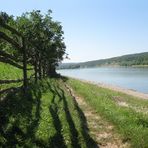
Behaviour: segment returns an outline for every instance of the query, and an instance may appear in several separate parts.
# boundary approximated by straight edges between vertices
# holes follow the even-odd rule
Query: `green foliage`
[[[148,66],[148,52],[144,52],[144,53],[135,54],[120,56],[121,57],[117,57],[106,59],[98,60],[85,62],[79,63],[64,63],[59,65],[59,69],[72,69],[73,67],[76,68],[83,68],[90,67],[107,66],[142,66],[140,67],[144,66]]]
[[[32,12],[28,12],[24,13],[20,16],[15,18],[13,16],[9,16],[7,13],[3,12],[0,13],[0,35],[1,33],[0,40],[0,61],[6,63],[8,63],[14,66],[16,66],[18,62],[19,64],[24,66],[25,67],[24,65],[28,64],[34,68],[36,79],[38,76],[41,80],[41,77],[46,77],[44,76],[55,74],[55,69],[58,64],[63,60],[65,53],[66,46],[65,45],[63,35],[64,33],[62,29],[61,23],[58,22],[53,20],[51,16],[51,10],[48,11],[47,14],[43,15],[41,13],[39,10],[33,10]],[[26,69],[24,68],[23,68],[25,73]]]
[[[48,11],[48,12],[44,17],[39,10],[35,11],[29,12],[23,14],[22,16],[17,18],[16,21],[19,29],[25,37],[27,41],[28,41],[32,44],[28,44],[28,49],[29,47],[28,54],[28,59],[31,64],[35,66],[34,64],[37,62],[39,62],[40,63],[42,68],[45,68],[46,66],[46,71],[47,71],[51,68],[57,66],[60,61],[63,60],[63,57],[65,53],[65,45],[63,41],[63,34],[62,27],[60,23],[52,20],[51,13],[51,11]]]

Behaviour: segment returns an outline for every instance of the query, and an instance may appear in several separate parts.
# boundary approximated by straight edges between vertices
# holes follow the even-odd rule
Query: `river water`
[[[124,88],[131,89],[141,92],[146,93],[148,93],[148,68],[133,68],[127,67],[129,68],[123,67],[118,68],[110,67],[100,67],[98,68],[94,68],[76,69],[71,69],[57,70],[57,72],[61,74],[61,75],[75,77],[73,78],[78,78],[91,81],[102,83],[109,84],[122,87]]]

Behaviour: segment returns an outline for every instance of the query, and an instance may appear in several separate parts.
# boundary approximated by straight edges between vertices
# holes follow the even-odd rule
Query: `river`
[[[115,67],[100,67],[98,68],[93,68],[75,69],[71,69],[57,70],[57,72],[61,74],[61,75],[73,77],[96,82],[100,83],[111,84],[109,85],[119,86],[125,88],[134,90],[145,93],[148,93],[148,68],[140,68],[122,67],[119,68]]]

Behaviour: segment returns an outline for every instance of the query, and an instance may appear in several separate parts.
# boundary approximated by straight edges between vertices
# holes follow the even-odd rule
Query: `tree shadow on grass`
[[[53,120],[52,120],[54,125],[55,131],[56,129],[56,134],[52,137],[49,139],[49,143],[50,147],[56,148],[55,147],[65,148],[66,146],[63,136],[61,132],[62,130],[62,126],[58,113],[58,106],[55,100],[56,99],[56,95],[55,91],[54,91],[49,83],[48,83],[50,91],[52,92],[53,96],[51,103],[50,107],[49,105],[49,110]]]
[[[86,147],[88,148],[92,147],[90,148],[98,148],[98,146],[96,142],[90,137],[89,132],[89,131],[86,118],[83,112],[80,108],[78,104],[75,99],[76,98],[73,99],[74,105],[78,113],[79,118],[80,120],[81,132],[83,137],[85,141]],[[65,98],[64,93],[64,91],[63,90],[59,88],[61,90],[63,98]],[[64,99],[65,101],[67,100],[65,99]]]
[[[5,97],[6,99],[7,94],[14,93],[18,91],[22,88],[22,86],[18,87],[20,86],[16,87],[12,87],[14,86],[0,90],[0,101],[2,101]]]
[[[84,138],[86,143],[85,143],[87,148],[91,148],[89,147],[94,148],[99,148],[99,147],[96,142],[91,138],[93,137],[90,137],[89,132],[89,128],[88,127],[86,118],[83,112],[79,106],[76,100],[74,99],[73,99],[75,107],[78,113],[79,117],[81,120],[80,119],[81,130],[83,137]]]
[[[50,90],[52,91],[53,95],[53,100],[55,100],[55,98],[56,94],[59,98],[60,99],[56,102],[58,103],[63,100],[64,110],[66,118],[69,128],[71,137],[71,141],[72,147],[77,148],[81,147],[80,143],[79,142],[78,136],[78,132],[76,128],[69,109],[68,107],[68,103],[65,94],[64,90],[58,86],[53,85],[53,90],[50,85],[49,83]],[[91,138],[88,132],[87,122],[83,112],[79,107],[76,101],[74,99],[74,104],[79,116],[80,120],[81,132],[83,137],[85,141],[85,144],[87,148],[98,148],[98,146],[96,142]],[[56,122],[53,124],[58,127],[59,125],[56,125],[60,123],[58,115],[58,112],[56,106],[58,105],[55,105],[54,108],[54,111],[53,111],[50,106],[50,111],[52,115],[53,113],[53,117]],[[59,130],[60,129],[59,131],[61,131],[61,128],[62,128],[60,125]],[[53,104],[55,104],[54,102]],[[56,115],[55,113],[56,111]]]
[[[60,99],[61,100],[63,100],[64,105],[64,109],[66,117],[66,119],[68,123],[71,135],[71,137],[72,147],[76,147],[79,148],[80,146],[78,136],[78,132],[76,128],[73,120],[69,110],[67,101],[66,99],[64,90],[59,87],[56,88],[54,85],[54,89],[56,93]],[[58,90],[62,91],[61,92],[60,94]]]
[[[6,97],[1,101],[0,102],[0,147],[12,147],[10,148],[17,147],[54,147],[52,148],[59,147],[66,147],[62,131],[62,124],[58,113],[59,109],[59,105],[58,103],[62,101],[62,102],[64,106],[64,111],[67,122],[68,123],[71,141],[72,145],[70,146],[73,147],[79,148],[80,146],[78,136],[78,132],[76,128],[71,114],[69,108],[67,100],[65,94],[64,90],[58,86],[54,84],[48,84],[50,90],[53,94],[53,99],[52,97],[51,103],[49,107],[49,112],[50,112],[56,133],[53,137],[49,137],[49,139],[48,143],[43,140],[45,139],[39,140],[41,139],[37,139],[35,135],[39,125],[41,108],[41,100],[43,89],[44,86],[33,86],[29,89],[28,90],[26,95],[23,94],[23,90],[21,89],[18,90],[13,92],[8,93]],[[94,147],[90,141],[92,141],[88,133],[87,132],[87,126],[85,117],[83,113],[79,108],[77,104],[75,104],[76,108],[79,113],[79,117],[81,121],[82,134],[84,137],[85,142],[87,147]],[[55,99],[59,98],[59,100]]]
[[[38,126],[38,124],[40,117],[40,104],[41,92],[42,91],[31,88],[33,89],[28,90],[27,94],[25,94],[24,96],[22,88],[16,91],[8,93],[6,97],[1,101],[0,102],[0,146],[3,147],[13,147],[20,146],[24,147],[30,144],[30,143],[34,143],[35,139],[35,130]],[[34,113],[33,110],[33,105],[34,107]]]

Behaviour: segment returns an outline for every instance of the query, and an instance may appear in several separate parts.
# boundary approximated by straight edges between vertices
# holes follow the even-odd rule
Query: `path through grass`
[[[147,148],[148,146],[148,115],[143,112],[137,112],[134,108],[126,106],[122,106],[117,103],[115,98],[119,97],[127,103],[132,105],[133,106],[137,106],[141,108],[144,107],[148,110],[147,106],[148,102],[148,100],[141,100],[118,92],[112,91],[108,89],[100,88],[97,86],[93,84],[85,83],[78,80],[70,79],[68,83],[75,91],[78,95],[82,96],[89,105],[93,108],[94,108],[98,115],[100,115],[103,117],[116,127],[116,131],[123,136],[123,142],[127,142],[131,144],[132,147],[137,148]]]

